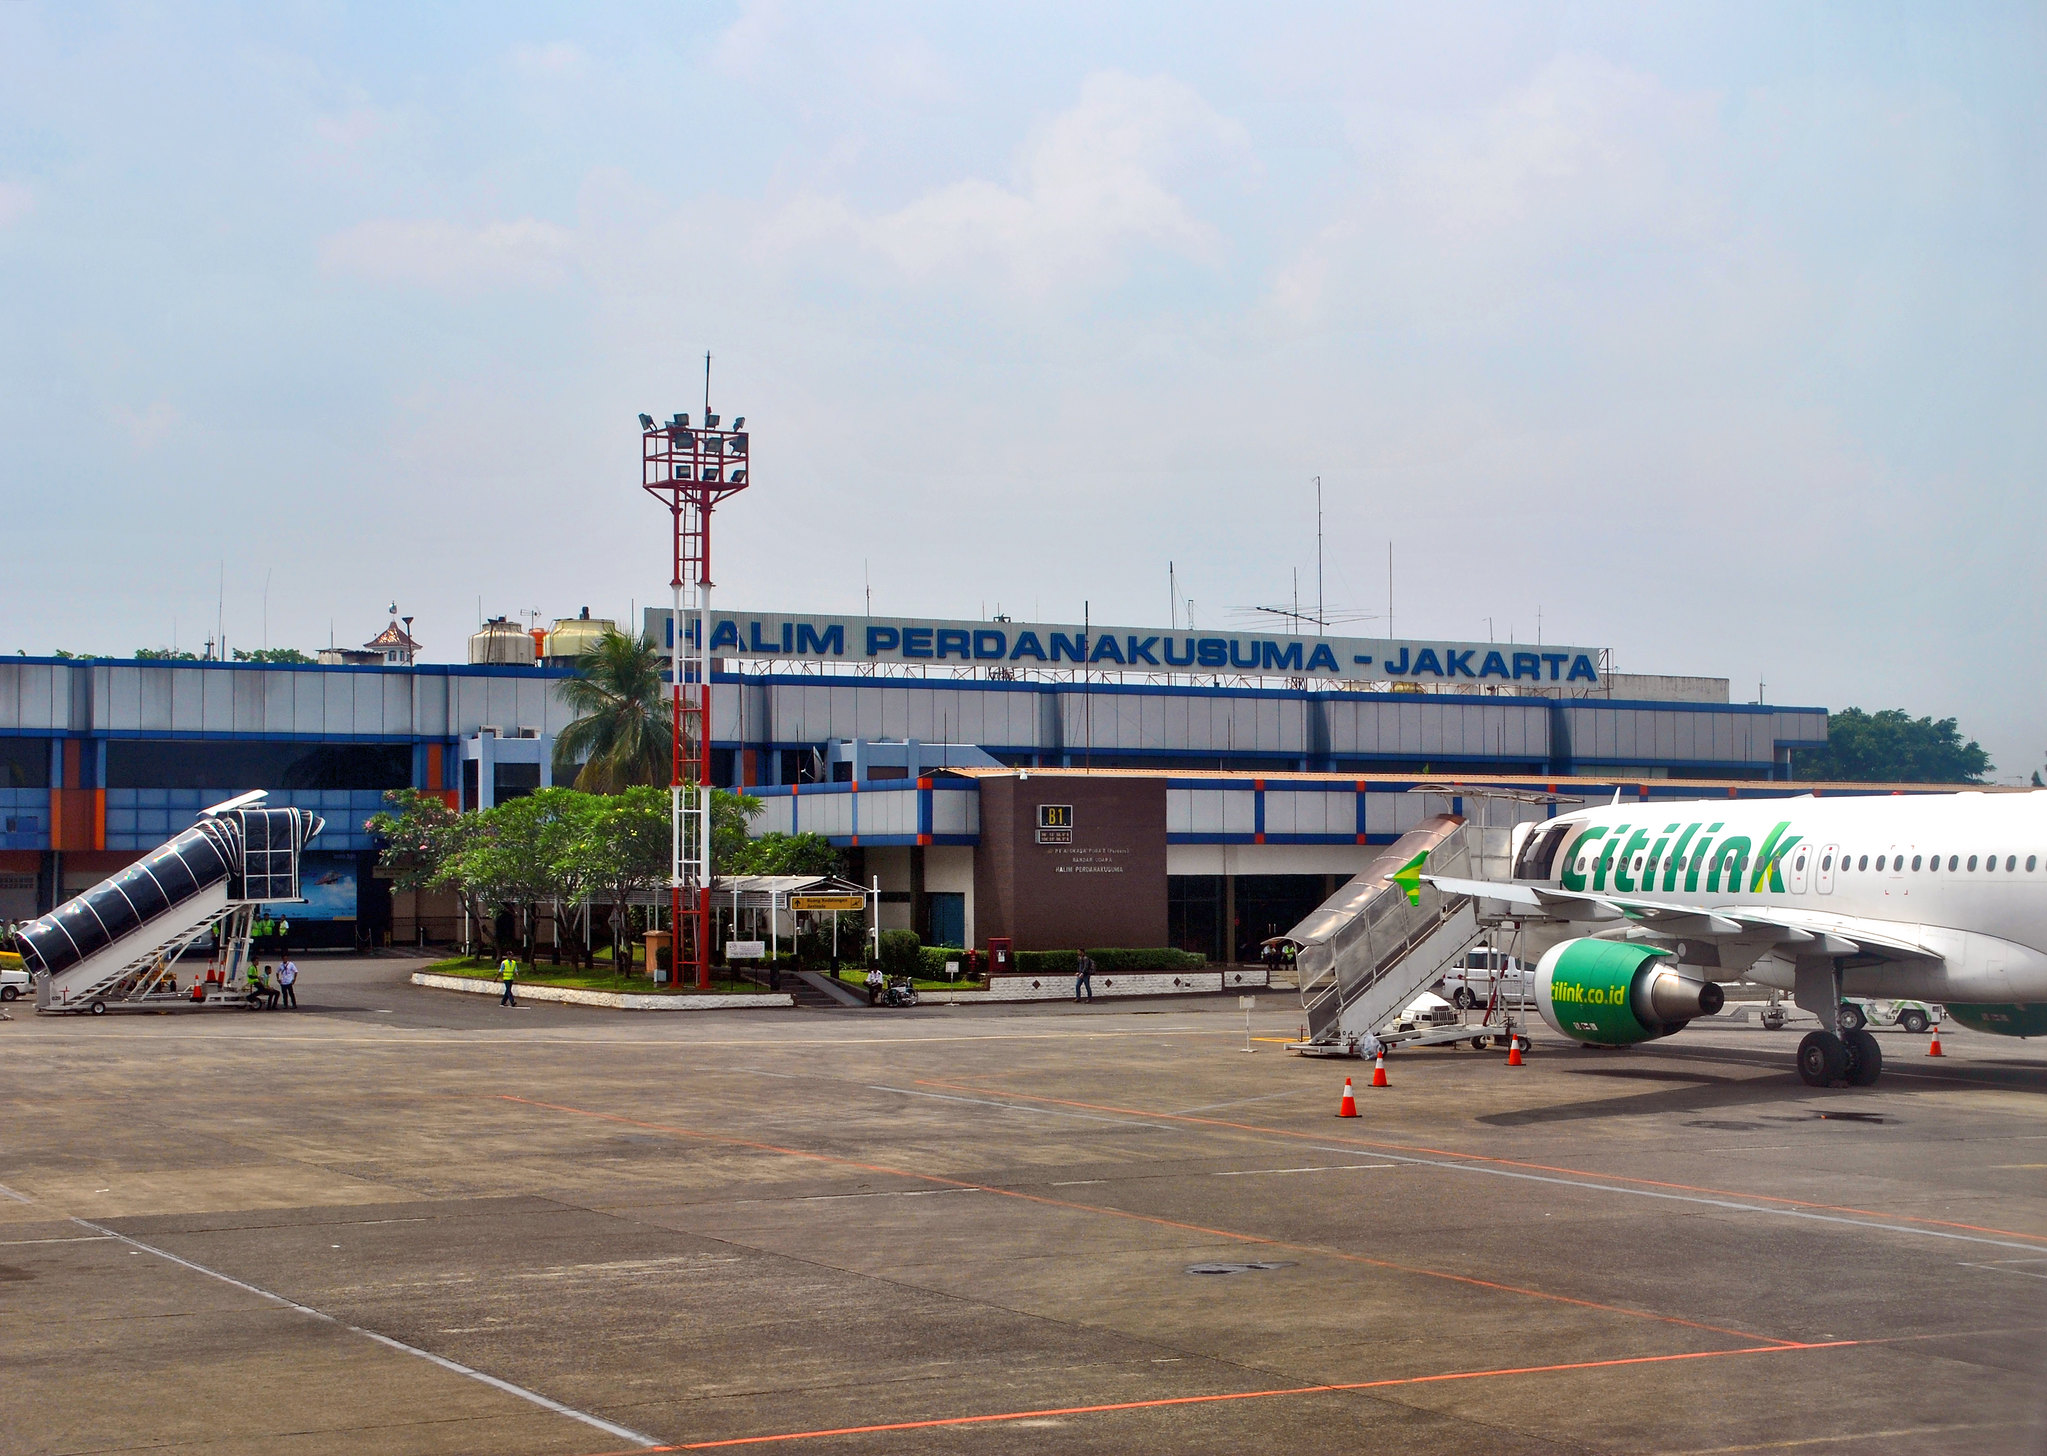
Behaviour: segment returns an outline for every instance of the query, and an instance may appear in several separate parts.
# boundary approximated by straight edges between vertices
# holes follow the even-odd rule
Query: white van
[[[1467,952],[1460,963],[1448,972],[1434,989],[1460,1010],[1487,1006],[1497,990],[1502,999],[1512,1006],[1533,995],[1535,969],[1517,958],[1492,947],[1478,946]]]

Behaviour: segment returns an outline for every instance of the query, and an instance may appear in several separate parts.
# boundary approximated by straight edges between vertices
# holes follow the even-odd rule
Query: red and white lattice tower
[[[726,430],[707,408],[701,426],[692,426],[688,414],[677,414],[665,425],[642,414],[643,489],[670,507],[673,524],[673,611],[670,628],[673,743],[671,786],[673,841],[671,872],[671,964],[674,984],[682,981],[684,966],[694,966],[696,987],[709,990],[711,861],[710,676],[711,516],[715,505],[747,487],[749,468],[749,438],[741,416]]]

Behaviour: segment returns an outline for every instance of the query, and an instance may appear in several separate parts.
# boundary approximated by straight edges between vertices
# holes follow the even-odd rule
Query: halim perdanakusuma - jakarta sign
[[[1573,647],[1390,639],[1332,638],[1166,629],[897,618],[835,617],[732,611],[711,613],[710,653],[719,657],[833,662],[961,665],[1279,675],[1330,680],[1600,686],[1597,651]],[[667,650],[674,644],[669,609],[649,607],[645,614],[645,632]],[[696,649],[697,624],[691,618],[685,630],[685,649]]]

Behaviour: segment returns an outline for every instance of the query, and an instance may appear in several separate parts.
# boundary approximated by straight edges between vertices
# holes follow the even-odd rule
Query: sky
[[[1734,699],[1956,716],[2010,780],[2047,763],[2047,409],[2047,9],[2036,5],[992,5],[48,4],[0,2],[0,490],[6,651],[195,649],[223,622],[231,647],[359,644],[400,604],[434,660],[459,660],[479,615],[617,616],[668,593],[667,513],[639,491],[637,414],[701,410],[708,350],[714,407],[753,431],[753,484],[716,516],[716,601],[771,611],[910,614],[1096,621],[1246,626],[1252,607],[1316,598],[1315,480],[1323,501],[1323,599],[1346,635],[1378,635],[1405,635],[1609,647],[1618,671],[1730,677]]]

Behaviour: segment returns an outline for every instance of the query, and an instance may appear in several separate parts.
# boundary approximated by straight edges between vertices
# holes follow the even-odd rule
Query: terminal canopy
[[[714,877],[712,888],[713,908],[730,908],[736,891],[739,909],[788,910],[791,895],[831,895],[866,896],[869,887],[836,876],[826,875],[743,875]]]

